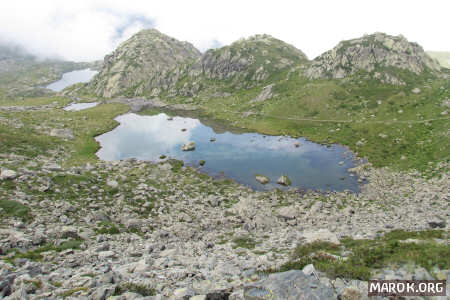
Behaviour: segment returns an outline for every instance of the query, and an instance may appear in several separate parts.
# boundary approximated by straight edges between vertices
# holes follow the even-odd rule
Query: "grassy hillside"
[[[210,117],[225,120],[234,125],[269,134],[284,134],[294,136],[303,136],[317,142],[328,143],[339,143],[348,146],[362,157],[367,157],[376,167],[391,166],[400,169],[414,168],[423,171],[428,169],[428,162],[448,161],[450,157],[450,124],[448,116],[450,92],[450,80],[424,76],[412,76],[405,86],[385,85],[376,80],[365,78],[364,74],[358,74],[344,80],[310,80],[303,76],[301,70],[291,72],[289,78],[276,82],[273,88],[274,96],[270,99],[257,103],[250,101],[263,90],[259,87],[248,90],[241,90],[228,97],[210,98],[199,99],[197,103],[203,110],[204,114]],[[188,99],[182,98],[164,99],[173,103],[184,103]],[[412,92],[417,88],[421,91],[417,93]]]

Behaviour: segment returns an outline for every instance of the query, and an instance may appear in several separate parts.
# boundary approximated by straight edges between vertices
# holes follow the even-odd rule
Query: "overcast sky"
[[[50,57],[57,56],[68,60],[85,61],[100,59],[115,49],[117,45],[142,28],[155,28],[175,38],[193,43],[199,50],[204,51],[212,47],[229,44],[240,38],[260,33],[266,33],[292,44],[306,53],[309,58],[313,58],[336,45],[340,40],[353,38],[379,31],[394,35],[403,34],[408,40],[417,42],[427,50],[450,51],[450,0],[370,0],[313,0],[271,1],[229,0],[225,1],[201,0],[160,1],[150,0],[74,0],[16,0],[10,1],[2,0],[0,7],[0,42],[8,42],[21,45],[36,55]]]

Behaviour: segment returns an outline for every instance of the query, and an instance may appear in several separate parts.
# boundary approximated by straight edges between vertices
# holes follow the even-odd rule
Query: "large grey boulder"
[[[244,300],[264,300],[268,299],[275,300],[286,300],[319,299],[323,300],[330,299],[335,299],[335,297],[332,289],[326,286],[312,276],[308,276],[299,270],[292,270],[287,272],[272,274],[262,280],[255,283],[249,284],[244,287]]]

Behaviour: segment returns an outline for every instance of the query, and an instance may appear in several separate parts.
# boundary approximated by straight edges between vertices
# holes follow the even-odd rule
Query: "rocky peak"
[[[395,68],[405,70],[418,75],[425,71],[437,72],[441,70],[438,63],[425,53],[422,47],[416,43],[409,42],[404,36],[391,36],[384,33],[376,33],[371,35],[366,35],[357,39],[342,41],[333,49],[324,53],[315,59],[310,68],[306,71],[306,75],[311,78],[344,78],[354,74],[360,71],[365,71],[371,73],[373,77],[378,78],[387,83],[396,84],[404,84],[402,80],[385,70]]]
[[[217,49],[212,49],[207,51],[198,62],[192,70],[191,75],[198,75],[202,74],[208,78],[221,79],[233,78],[237,82],[257,82],[267,80],[273,72],[280,71],[286,68],[291,67],[303,61],[307,61],[306,55],[301,51],[293,46],[265,34],[252,36],[246,39],[241,39],[227,46]]]
[[[111,54],[106,56],[104,60],[104,65],[99,73],[89,85],[94,90],[96,94],[105,97],[110,97],[121,94],[126,94],[139,95],[146,91],[158,90],[169,86],[177,79],[167,75],[179,65],[194,61],[202,55],[192,44],[186,42],[182,42],[161,33],[155,29],[147,29],[139,32],[123,43]]]

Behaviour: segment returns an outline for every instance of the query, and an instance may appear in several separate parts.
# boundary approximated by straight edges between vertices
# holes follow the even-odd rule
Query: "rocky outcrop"
[[[303,52],[293,46],[288,44],[269,35],[264,34],[250,37],[247,39],[241,39],[228,46],[217,49],[208,50],[192,68],[190,75],[194,77],[201,75],[209,79],[231,79],[234,85],[241,87],[253,86],[257,82],[261,82],[269,78],[272,74],[297,65],[302,62],[307,62],[307,57]]]
[[[111,54],[106,56],[104,60],[104,64],[100,72],[92,81],[89,86],[98,95],[104,97],[109,97],[126,94],[133,96],[148,93],[156,95],[162,90],[168,89],[171,86],[178,80],[184,65],[194,61],[200,57],[200,52],[192,45],[186,42],[182,42],[161,33],[155,29],[142,30],[123,43]]]
[[[418,75],[425,71],[436,72],[440,71],[440,65],[427,54],[419,44],[409,42],[404,36],[392,36],[382,33],[377,33],[356,39],[344,41],[340,42],[335,48],[322,54],[314,60],[311,66],[305,73],[309,78],[334,78],[338,79],[347,77],[361,71],[370,73],[374,77],[385,83],[400,85],[404,84],[403,80],[398,77],[394,69],[399,69],[408,71]]]
[[[106,56],[103,67],[99,73],[87,87],[96,94],[107,98],[120,95],[131,96],[146,96],[155,97],[163,94],[169,97],[181,96],[190,97],[197,95],[203,90],[212,96],[225,93],[219,90],[224,86],[241,89],[253,87],[258,84],[267,80],[273,75],[307,61],[305,54],[291,45],[283,42],[268,35],[256,35],[246,39],[242,39],[222,48],[209,50],[203,55],[189,43],[178,41],[152,29],[141,31],[122,44],[110,55]]]

